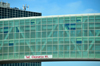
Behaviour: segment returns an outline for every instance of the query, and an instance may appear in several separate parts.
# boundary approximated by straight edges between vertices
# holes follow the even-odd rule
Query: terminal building
[[[22,61],[35,61],[35,63],[32,62],[32,63],[30,62],[29,65],[31,66],[31,64],[37,64],[36,63],[39,64],[35,66],[41,66],[41,62],[44,61],[52,61],[57,60],[55,61],[62,60],[100,60],[100,13],[95,13],[93,14],[78,14],[68,15],[50,16],[44,16],[32,17],[16,18],[0,19],[0,62],[5,63],[9,62],[9,61],[14,63],[11,64],[15,64],[17,66],[15,62]],[[25,63],[21,63],[18,65],[21,66],[20,64],[24,64]],[[25,64],[27,64],[26,62]],[[2,65],[4,65],[3,63]]]
[[[0,2],[0,66],[41,66],[41,62],[44,61],[60,61],[79,60],[100,60],[100,13],[88,14],[79,14],[67,15],[49,16],[40,16],[43,14],[36,12],[32,12],[23,10],[16,7],[15,8],[11,8],[9,3]],[[24,7],[26,7],[25,5]]]
[[[16,7],[12,8],[10,8],[10,4],[9,3],[1,2],[0,3],[0,19],[7,18],[13,18],[24,17],[37,16],[41,16],[42,14],[37,12],[33,12],[20,9]],[[25,6],[24,5],[24,7],[25,7]]]

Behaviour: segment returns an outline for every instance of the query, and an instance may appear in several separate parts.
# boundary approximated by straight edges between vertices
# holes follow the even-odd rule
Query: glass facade
[[[0,64],[0,66],[41,66],[41,62],[25,62],[23,63],[12,63],[4,64]]]
[[[9,8],[11,7],[8,8],[0,7],[0,19],[9,18],[24,17],[37,16],[41,16],[42,14],[37,12],[33,12],[21,10],[17,8]]]
[[[37,17],[24,18],[8,19],[1,19],[0,22],[0,60],[18,59],[24,59],[24,56],[29,55],[52,55],[54,59],[55,58],[66,58],[64,59],[71,58],[85,58],[100,59],[100,14],[83,14],[79,15],[75,15],[77,16],[71,15],[59,16]]]

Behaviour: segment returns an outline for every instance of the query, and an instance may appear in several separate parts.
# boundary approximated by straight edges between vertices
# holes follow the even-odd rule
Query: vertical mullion
[[[89,47],[89,31],[90,33],[89,28],[89,14],[88,17],[88,49]],[[88,59],[89,57],[89,48],[88,50]]]
[[[94,32],[95,32],[95,14],[94,14]],[[94,59],[95,59],[95,42],[94,42]],[[96,34],[94,38],[94,41],[95,41]],[[95,33],[94,34],[95,34]]]

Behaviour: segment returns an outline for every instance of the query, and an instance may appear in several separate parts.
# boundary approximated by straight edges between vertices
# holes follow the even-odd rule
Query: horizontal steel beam
[[[18,60],[20,59],[14,60],[15,59],[11,60],[0,60],[0,64],[15,63],[28,62],[43,62],[56,61],[100,61],[100,59],[93,59],[89,58],[91,59],[87,58],[55,58],[53,59],[22,59]]]

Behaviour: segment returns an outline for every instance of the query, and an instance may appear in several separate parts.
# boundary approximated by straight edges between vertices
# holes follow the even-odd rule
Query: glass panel
[[[65,51],[64,53],[64,57],[67,58],[69,58],[69,51]]]
[[[82,18],[83,22],[88,22],[88,16],[83,16]]]
[[[41,19],[36,19],[36,24],[41,24]]]
[[[58,54],[59,58],[64,58],[64,52],[60,51],[59,52],[59,56]]]
[[[83,30],[83,36],[88,36],[89,31],[87,30]]]
[[[64,25],[63,24],[59,24],[59,30],[64,30]]]
[[[20,26],[24,26],[24,20],[20,20]]]
[[[4,21],[4,27],[8,27],[9,25],[8,21]]]
[[[94,23],[89,23],[89,29],[94,29]]]
[[[67,44],[68,46],[69,42],[69,38],[64,38],[64,44]]]
[[[82,56],[82,51],[77,51],[76,54],[77,58],[81,58]]]
[[[89,51],[89,58],[94,58],[94,51]]]
[[[89,22],[94,22],[94,16],[89,16]]]
[[[82,17],[76,17],[76,22],[78,23],[82,22]]]
[[[57,51],[58,49],[58,45],[53,45],[53,51]]]
[[[70,18],[69,17],[65,17],[65,23],[70,23]]]
[[[47,37],[46,32],[42,32],[42,38],[43,38]]]
[[[71,23],[75,23],[76,21],[76,17],[71,17]]]
[[[8,55],[6,53],[4,54],[3,55],[3,59],[8,59]]]
[[[36,28],[36,26],[32,26],[30,27],[31,29],[30,30],[35,32]]]
[[[82,36],[83,31],[81,30],[76,30],[76,36]]]
[[[0,33],[0,40],[3,40],[3,34]]]
[[[100,23],[95,23],[95,29],[100,29]]]
[[[88,29],[88,23],[83,23],[83,27],[82,25],[83,29]]]
[[[52,51],[52,45],[47,45],[47,51]]]
[[[42,18],[42,24],[46,24],[47,20],[46,18]]]
[[[41,31],[41,25],[36,25],[36,31]]]
[[[64,35],[64,31],[59,31],[59,37],[63,37]]]
[[[9,22],[9,26],[12,27],[14,27],[14,23],[13,20],[10,20]]]
[[[31,19],[30,22],[31,20],[31,24],[33,27],[36,23],[35,19]]]
[[[58,37],[58,31],[53,31],[53,37]]]
[[[78,29],[82,29],[82,24],[76,24],[76,28]]]
[[[98,15],[99,16],[95,16],[95,22],[100,22],[100,16]]]
[[[27,19],[25,21],[25,26],[30,25],[30,21],[31,20]]]
[[[47,31],[51,31],[53,26],[54,25],[47,25],[47,29],[46,27]]]
[[[88,51],[82,51],[83,56],[82,54],[83,58],[88,58]]]
[[[64,45],[64,52],[66,50],[67,51],[71,50],[69,49],[69,45]]]
[[[94,36],[94,30],[89,30],[89,36]]]
[[[100,51],[100,44],[95,44],[95,51],[98,51],[96,50]]]
[[[8,57],[9,55],[9,59],[13,59],[13,53],[9,53]]]
[[[47,27],[47,25],[42,25],[42,31],[46,31]]]
[[[0,28],[0,33],[3,33],[4,31],[4,29],[2,28]],[[8,32],[8,29],[7,30]]]
[[[53,58],[57,58],[58,56],[58,52],[53,52]]]
[[[95,43],[96,43],[100,44],[100,37],[96,37],[95,39]]]
[[[100,36],[100,30],[95,30],[95,36]]]
[[[76,51],[72,51],[69,53],[71,53],[70,57],[73,58],[77,57],[76,56]]]
[[[95,51],[95,58],[100,58],[100,51]]]
[[[76,33],[76,31],[74,30],[72,31],[70,31],[70,35],[71,37],[75,37]]]
[[[59,17],[59,23],[64,23],[64,18],[63,17]]]
[[[14,26],[19,26],[20,25],[20,21],[18,20],[14,20]]]
[[[58,39],[57,38],[53,38],[53,45],[56,44],[58,44]]]
[[[89,42],[88,38],[83,38],[83,44],[88,44],[88,40]]]
[[[3,23],[3,21],[0,21],[0,28],[4,26]]]
[[[58,18],[53,18],[53,24],[58,24]]]
[[[47,24],[52,24],[52,18],[47,18]]]

